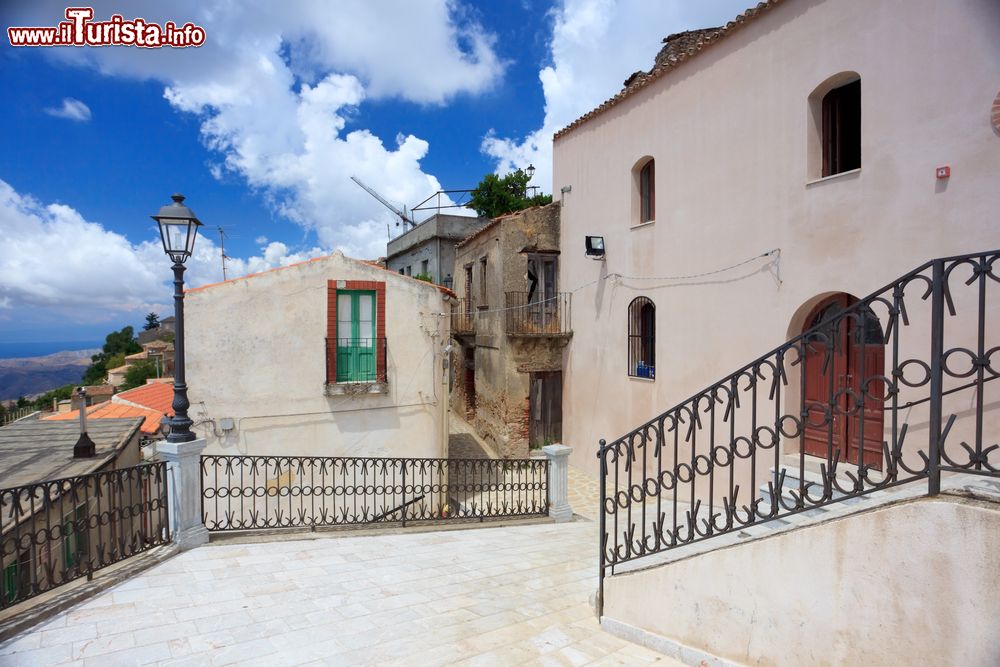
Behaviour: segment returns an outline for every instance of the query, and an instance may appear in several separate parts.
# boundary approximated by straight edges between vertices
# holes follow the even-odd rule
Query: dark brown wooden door
[[[850,415],[847,424],[847,462],[857,465],[859,458],[859,445],[863,450],[862,464],[871,464],[877,469],[881,469],[884,432],[883,412],[884,380],[884,347],[882,330],[873,314],[868,313],[863,322],[852,321],[853,330],[850,337],[848,381],[856,397],[861,397],[864,402],[863,408]]]
[[[561,372],[539,372],[530,374],[530,383],[529,404],[530,408],[529,423],[529,438],[531,446],[538,447],[562,441],[562,413],[561,409],[562,391],[562,379]]]
[[[853,318],[846,318],[834,323],[834,318],[856,300],[846,294],[839,294],[821,303],[807,320],[806,329],[827,323],[824,333],[832,340],[830,345],[819,335],[808,340],[804,364],[804,380],[803,406],[807,415],[804,437],[804,450],[806,454],[832,460],[839,451],[841,463],[857,464],[863,428],[863,462],[880,470],[883,420],[883,407],[879,397],[884,393],[884,383],[880,378],[884,372],[884,351],[879,324],[872,314],[862,323]],[[855,407],[856,397],[864,397],[864,407],[860,410]]]

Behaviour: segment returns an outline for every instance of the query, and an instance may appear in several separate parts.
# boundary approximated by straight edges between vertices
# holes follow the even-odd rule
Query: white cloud
[[[30,196],[19,194],[7,183],[0,179],[0,309],[43,309],[61,313],[74,321],[89,322],[95,310],[121,312],[167,310],[172,289],[170,268],[154,229],[150,229],[150,238],[137,244],[95,222],[88,221],[72,207],[56,203],[45,205]],[[327,253],[319,247],[292,251],[284,243],[272,242],[265,247],[261,256],[230,259],[227,263],[230,278],[290,264]],[[202,236],[197,240],[194,253],[187,263],[186,284],[193,287],[222,280],[220,250],[212,240]]]
[[[91,118],[91,111],[87,105],[81,101],[73,98],[64,98],[61,107],[49,108],[45,108],[44,112],[52,116],[71,120],[79,122],[88,122]]]
[[[549,44],[551,61],[538,71],[545,99],[545,114],[542,126],[524,137],[499,137],[491,132],[482,141],[482,150],[497,161],[497,173],[503,173],[532,163],[537,171],[532,181],[546,192],[552,192],[552,137],[555,132],[618,92],[624,80],[635,71],[650,69],[665,37],[669,34],[689,29],[722,25],[751,4],[744,0],[708,0],[696,3],[679,0],[564,0],[561,6],[553,10],[553,33]]]
[[[387,143],[367,129],[351,126],[357,107],[370,99],[396,98],[423,105],[440,105],[459,94],[478,94],[496,85],[505,68],[493,49],[494,37],[468,16],[456,0],[376,2],[347,0],[335,4],[320,0],[280,3],[263,0],[235,3],[224,0],[186,0],[168,4],[147,0],[129,4],[128,14],[162,23],[191,21],[206,28],[206,45],[195,49],[52,49],[49,56],[97,69],[105,75],[157,80],[165,84],[164,98],[177,110],[200,117],[203,143],[220,154],[221,163],[208,167],[216,179],[235,172],[265,196],[278,212],[315,233],[323,247],[341,249],[348,255],[370,258],[385,254],[385,225],[395,217],[348,178],[355,174],[393,203],[412,205],[442,188],[437,179],[423,172],[420,162],[428,152],[428,141],[406,133]],[[9,18],[14,25],[53,25],[60,17],[38,3],[24,3]],[[120,2],[95,1],[95,20],[121,12]]]

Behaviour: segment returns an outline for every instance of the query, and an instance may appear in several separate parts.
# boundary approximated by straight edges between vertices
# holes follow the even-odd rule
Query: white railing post
[[[172,442],[162,441],[156,444],[158,456],[167,463],[167,474],[170,499],[170,524],[174,542],[182,549],[188,549],[207,543],[210,535],[204,525],[201,510],[201,455],[206,445],[206,440],[198,439],[190,442]]]
[[[568,499],[568,461],[569,455],[572,451],[571,447],[561,444],[553,444],[542,447],[543,451],[549,462],[548,498],[549,502],[549,516],[557,522],[566,522],[572,520],[573,512]]]

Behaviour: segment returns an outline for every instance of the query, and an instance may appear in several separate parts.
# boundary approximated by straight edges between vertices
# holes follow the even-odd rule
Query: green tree
[[[45,393],[34,400],[32,404],[35,410],[51,410],[53,398],[59,401],[69,399],[78,385],[74,384],[68,384]]]
[[[472,192],[467,206],[475,210],[479,216],[493,218],[535,206],[544,205],[552,202],[551,195],[540,194],[529,196],[528,191],[529,176],[522,170],[519,169],[502,177],[492,174],[487,174]]]
[[[27,407],[31,404],[29,402],[23,395],[18,398],[16,406],[19,409]]]
[[[129,366],[125,373],[121,390],[128,390],[146,384],[146,379],[157,377],[157,371],[155,365],[147,360],[143,360]]]
[[[149,330],[158,328],[160,325],[158,314],[154,312],[150,312],[145,318],[146,322],[144,326],[144,330]]]
[[[107,371],[116,368],[117,368],[125,364],[125,353],[118,353],[108,357],[105,363]]]
[[[86,385],[99,384],[104,383],[108,369],[115,367],[108,365],[109,360],[119,354],[123,356],[136,353],[142,350],[135,338],[133,327],[127,326],[120,330],[107,335],[101,352],[91,357],[92,362],[83,375],[82,383]]]

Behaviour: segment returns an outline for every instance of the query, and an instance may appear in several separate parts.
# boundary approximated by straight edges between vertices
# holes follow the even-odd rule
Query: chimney
[[[73,454],[74,458],[88,458],[96,456],[96,448],[95,444],[89,437],[87,430],[86,412],[87,408],[86,403],[86,392],[84,387],[80,387],[77,392],[80,408],[80,436],[74,447]]]

